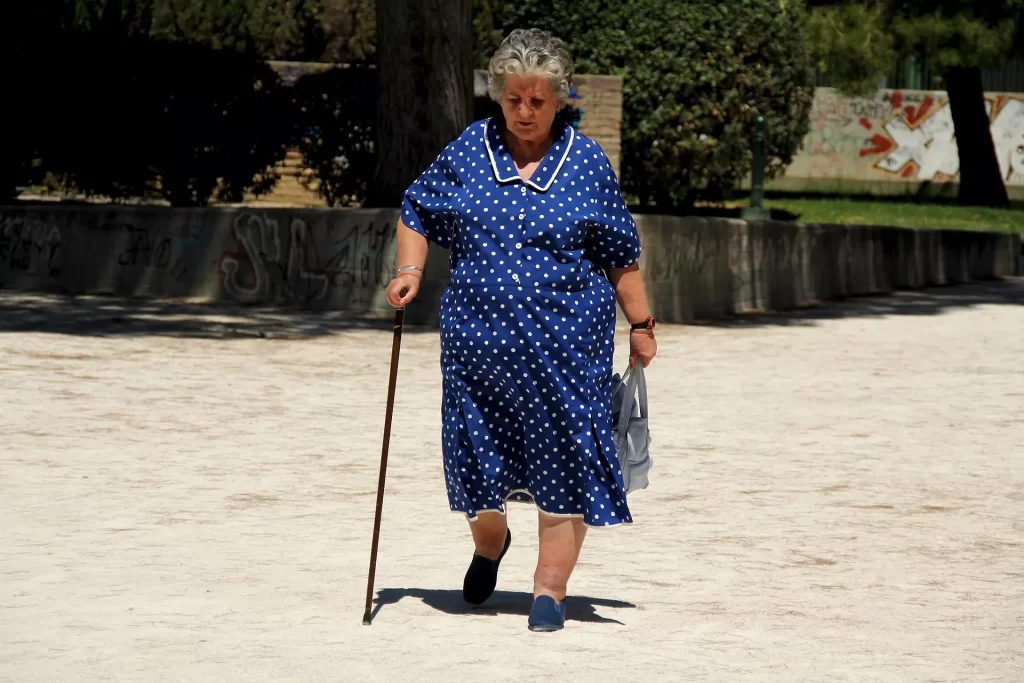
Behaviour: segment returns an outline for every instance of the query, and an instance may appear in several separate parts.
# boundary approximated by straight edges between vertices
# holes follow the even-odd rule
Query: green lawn
[[[998,209],[970,207],[941,203],[920,203],[889,201],[875,201],[852,199],[770,198],[765,201],[765,206],[776,212],[797,215],[794,219],[802,223],[829,223],[862,224],[881,226],[899,226],[927,229],[957,229],[1016,232],[1024,233],[1024,205],[1019,203],[1010,209]]]

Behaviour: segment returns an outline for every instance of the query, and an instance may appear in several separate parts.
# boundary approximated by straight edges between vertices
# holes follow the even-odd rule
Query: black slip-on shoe
[[[463,595],[465,602],[474,605],[479,605],[483,603],[493,594],[496,584],[499,564],[511,545],[511,532],[507,529],[507,535],[502,552],[496,560],[492,560],[477,554],[474,554],[471,564],[464,578]]]

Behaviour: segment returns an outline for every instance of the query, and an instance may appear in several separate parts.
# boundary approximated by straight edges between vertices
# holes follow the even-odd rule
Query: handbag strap
[[[636,399],[637,387],[639,381],[642,376],[642,368],[639,373],[633,368],[628,368],[624,374],[623,379],[625,387],[625,397],[621,406],[619,418],[618,429],[619,438],[623,439],[627,433],[629,421],[632,415],[633,404]],[[645,403],[646,403],[646,389],[643,394]]]
[[[637,379],[636,383],[637,387],[637,400],[639,404],[640,417],[646,419],[648,416],[648,404],[647,387],[644,368],[640,360],[637,358],[637,366],[635,372]]]

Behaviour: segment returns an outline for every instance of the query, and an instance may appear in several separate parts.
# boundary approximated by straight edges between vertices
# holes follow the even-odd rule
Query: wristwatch
[[[656,327],[656,322],[655,318],[649,316],[643,322],[635,323],[630,326],[631,330],[652,330]]]

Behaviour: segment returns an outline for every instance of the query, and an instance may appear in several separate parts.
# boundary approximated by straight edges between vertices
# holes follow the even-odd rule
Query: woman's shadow
[[[492,615],[505,614],[525,616],[529,614],[533,599],[532,594],[524,592],[496,591],[484,605],[477,607],[469,605],[464,601],[460,590],[448,590],[405,588],[389,588],[378,591],[371,617],[375,617],[385,605],[394,605],[404,598],[419,599],[432,608],[452,615]],[[574,621],[624,625],[621,621],[597,615],[596,608],[600,607],[637,609],[635,604],[622,601],[578,596],[567,596],[567,620]]]

